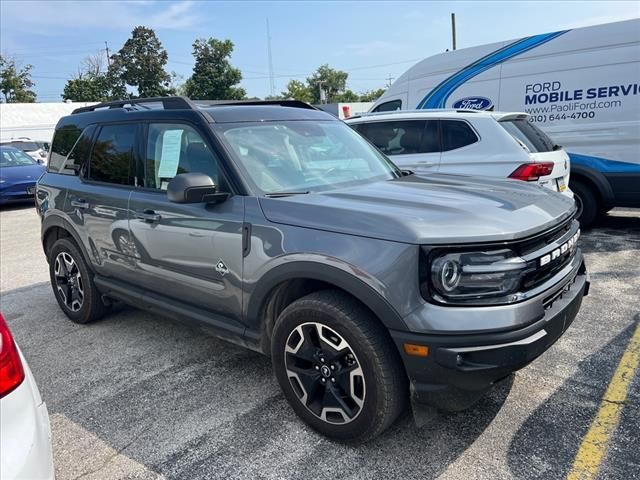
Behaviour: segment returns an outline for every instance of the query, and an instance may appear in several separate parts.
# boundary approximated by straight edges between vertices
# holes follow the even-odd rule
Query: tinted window
[[[359,131],[383,152],[388,155],[400,155],[437,152],[439,148],[437,121],[411,120],[406,121],[374,122],[367,124],[362,124]]]
[[[441,120],[442,151],[448,151],[464,147],[478,141],[478,137],[472,129],[466,122],[454,120]]]
[[[91,153],[89,172],[89,178],[93,180],[115,184],[134,185],[134,177],[131,172],[133,164],[133,151],[136,127],[131,124],[121,124],[119,125],[108,125],[101,127]]]
[[[75,143],[61,167],[57,172],[62,174],[75,175],[82,171],[83,176],[85,176],[90,152],[91,152],[92,140],[96,127],[92,125],[86,128]],[[50,171],[54,171],[50,165]]]
[[[512,136],[521,142],[532,152],[548,152],[553,150],[554,144],[550,138],[536,126],[527,120],[516,120],[499,122]]]
[[[149,129],[146,154],[145,187],[166,190],[169,182],[177,174],[198,172],[208,174],[222,191],[226,189],[221,180],[217,160],[213,153],[198,132],[188,125],[180,124],[159,123],[150,125]]]
[[[372,111],[374,112],[383,112],[400,110],[402,105],[402,104],[401,100],[397,99],[399,100],[394,100],[380,104]]]
[[[78,139],[82,133],[83,130],[73,125],[67,125],[56,130],[51,148],[51,152],[48,164],[49,170],[53,172],[68,173],[74,174],[71,172],[60,172],[65,161]]]

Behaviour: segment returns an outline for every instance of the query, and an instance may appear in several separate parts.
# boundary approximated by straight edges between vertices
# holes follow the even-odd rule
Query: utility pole
[[[103,43],[105,44],[105,48],[106,52],[107,60],[108,67],[110,67],[110,55],[109,51],[108,42],[106,41]]]
[[[275,97],[275,86],[273,66],[272,59],[271,40],[269,22],[268,18],[266,19],[267,35],[268,57],[268,62],[270,85],[270,95]]]
[[[318,83],[320,102],[320,104],[324,104],[328,103],[327,92],[323,89],[323,85],[325,82],[324,80],[320,80],[316,83]]]
[[[389,75],[386,79],[387,83],[387,88],[389,88],[391,86],[392,82],[394,79],[394,77],[391,77],[390,73]]]
[[[455,13],[451,13],[451,17],[452,37],[452,50],[456,50],[456,32],[455,17]]]

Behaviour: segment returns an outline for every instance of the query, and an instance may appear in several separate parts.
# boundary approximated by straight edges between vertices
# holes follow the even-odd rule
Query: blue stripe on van
[[[640,163],[632,163],[606,159],[604,158],[572,153],[567,152],[570,158],[571,164],[582,165],[591,168],[602,173],[640,173]]]
[[[550,41],[569,31],[569,30],[560,31],[523,38],[501,48],[483,57],[447,78],[427,94],[417,105],[416,109],[444,108],[446,101],[453,92],[461,85],[472,78],[501,63]]]

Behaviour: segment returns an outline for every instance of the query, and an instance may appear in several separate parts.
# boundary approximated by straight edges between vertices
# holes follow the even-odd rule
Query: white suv
[[[489,112],[472,110],[418,110],[412,111],[373,113],[351,118],[345,122],[359,132],[393,160],[400,167],[418,172],[433,171],[444,173],[489,176],[532,181],[573,198],[573,194],[569,189],[569,158],[565,151],[532,123],[528,121],[528,113]]]

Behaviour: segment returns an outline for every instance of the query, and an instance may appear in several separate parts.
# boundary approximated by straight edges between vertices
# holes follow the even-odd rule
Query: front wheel
[[[393,422],[404,409],[408,395],[407,379],[398,354],[385,329],[369,311],[354,299],[339,291],[323,291],[313,293],[292,303],[280,315],[274,328],[271,351],[274,371],[285,396],[298,416],[319,432],[338,440],[350,442],[364,442],[379,434]]]
[[[84,324],[98,319],[104,315],[108,309],[104,304],[98,291],[93,281],[93,275],[87,266],[83,257],[75,242],[68,238],[60,238],[54,243],[49,252],[49,266],[51,283],[57,302],[69,319],[76,323]]]

